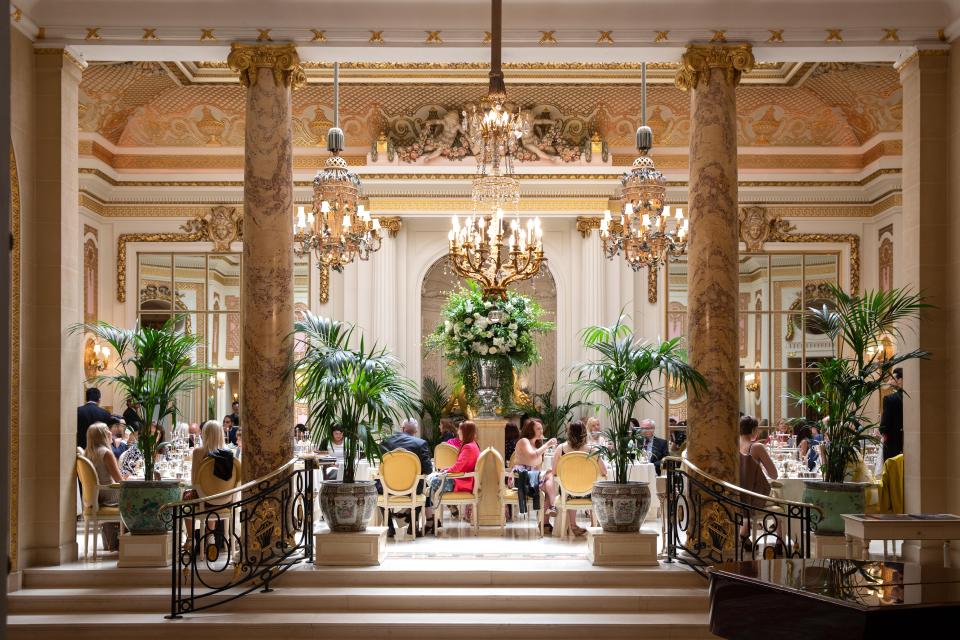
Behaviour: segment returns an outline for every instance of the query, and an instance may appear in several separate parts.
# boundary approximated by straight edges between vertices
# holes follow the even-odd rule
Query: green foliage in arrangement
[[[439,349],[450,364],[454,380],[463,386],[467,401],[476,406],[481,364],[486,361],[495,366],[500,382],[500,404],[505,407],[512,406],[513,375],[540,361],[541,357],[535,339],[535,335],[555,328],[553,324],[542,320],[543,310],[534,300],[513,292],[507,292],[506,299],[484,300],[482,288],[476,283],[468,280],[465,287],[451,293],[441,312],[441,322],[432,334],[427,337],[426,344],[430,351]]]

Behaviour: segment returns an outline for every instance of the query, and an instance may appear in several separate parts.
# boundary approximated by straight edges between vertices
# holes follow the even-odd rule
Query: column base
[[[170,533],[153,535],[134,535],[130,533],[124,533],[119,540],[119,550],[118,567],[122,568],[141,567],[166,567],[171,565],[171,547],[172,537]]]
[[[618,533],[604,532],[601,527],[587,527],[587,542],[588,558],[594,566],[658,566],[657,554],[658,534],[654,531],[640,529],[638,533]]]
[[[315,566],[378,566],[385,560],[387,532],[387,527],[367,527],[366,531],[357,533],[340,533],[327,530],[320,531],[315,534]]]
[[[844,535],[825,535],[811,534],[811,557],[817,559],[842,559],[859,560],[862,558],[863,546],[862,541],[855,538],[851,540],[851,547],[848,554],[847,539]]]

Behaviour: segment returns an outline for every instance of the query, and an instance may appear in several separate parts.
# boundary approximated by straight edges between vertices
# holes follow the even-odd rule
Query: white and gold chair
[[[601,470],[598,460],[585,452],[574,451],[563,455],[556,463],[556,478],[559,489],[557,505],[560,535],[566,535],[567,529],[567,510],[589,510],[591,515],[591,523],[595,524],[595,516],[592,501],[589,495],[592,491],[594,483],[601,477]]]
[[[464,473],[449,473],[446,478],[457,479],[474,478],[474,483],[472,492],[454,491],[443,493],[438,502],[434,507],[434,531],[439,534],[438,522],[442,519],[442,507],[463,506],[471,506],[471,522],[475,535],[479,535],[479,504],[481,491],[483,491],[482,472],[488,464],[498,464],[502,469],[502,456],[498,459],[492,456],[500,456],[496,451],[488,448],[479,455],[474,472]]]
[[[239,533],[239,509],[234,510],[229,506],[238,497],[236,493],[205,501],[196,511],[205,511],[203,521],[197,520],[197,524],[202,528],[205,524],[208,529],[213,529],[217,520],[225,521],[224,536],[228,538],[232,547]],[[194,487],[199,498],[205,498],[226,492],[241,485],[241,461],[234,459],[230,480],[224,480],[214,474],[215,462],[213,458],[207,457],[202,460],[197,471]]]
[[[397,449],[383,454],[378,473],[383,493],[377,499],[378,514],[380,509],[384,510],[386,519],[389,520],[392,511],[398,509],[410,509],[411,520],[416,520],[416,509],[421,507],[419,523],[422,526],[426,496],[418,491],[418,485],[426,478],[421,473],[421,462],[417,455],[407,450]],[[417,522],[413,522],[413,538],[416,539]]]
[[[95,467],[89,459],[78,453],[76,463],[76,468],[81,487],[82,511],[84,526],[84,558],[90,558],[89,546],[91,529],[93,534],[93,560],[97,561],[97,543],[96,536],[99,535],[101,526],[105,523],[117,522],[123,528],[118,506],[99,506],[99,491],[115,488],[110,485],[100,485]]]
[[[434,466],[438,469],[447,469],[453,466],[456,462],[459,452],[456,447],[445,442],[441,442],[436,447],[434,451]]]

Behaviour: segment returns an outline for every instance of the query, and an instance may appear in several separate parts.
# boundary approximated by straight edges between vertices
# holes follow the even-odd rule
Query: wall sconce
[[[87,378],[91,378],[104,371],[108,365],[111,352],[109,346],[100,344],[98,340],[90,336],[86,342],[84,352],[84,364],[85,374]]]
[[[871,345],[866,348],[866,355],[871,359],[877,359],[884,361],[893,357],[896,352],[892,338],[888,335],[884,333],[875,344]]]
[[[215,376],[210,376],[209,381],[211,386],[214,386],[218,389],[222,389],[225,385],[225,372],[217,372]]]
[[[746,390],[754,393],[759,394],[760,388],[760,378],[758,373],[752,371],[744,373],[744,386]]]

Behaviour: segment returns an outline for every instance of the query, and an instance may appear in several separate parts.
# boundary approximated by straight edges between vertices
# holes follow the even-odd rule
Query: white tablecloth
[[[371,479],[370,474],[370,463],[366,460],[358,460],[355,475],[355,481],[366,481]],[[343,472],[343,461],[338,459],[336,466],[337,471],[336,480],[338,481],[342,480]]]
[[[651,463],[644,463],[632,462],[628,468],[628,481],[645,482],[649,484],[653,492],[655,492],[656,474],[655,465]],[[608,464],[608,476],[611,476],[611,470]]]

